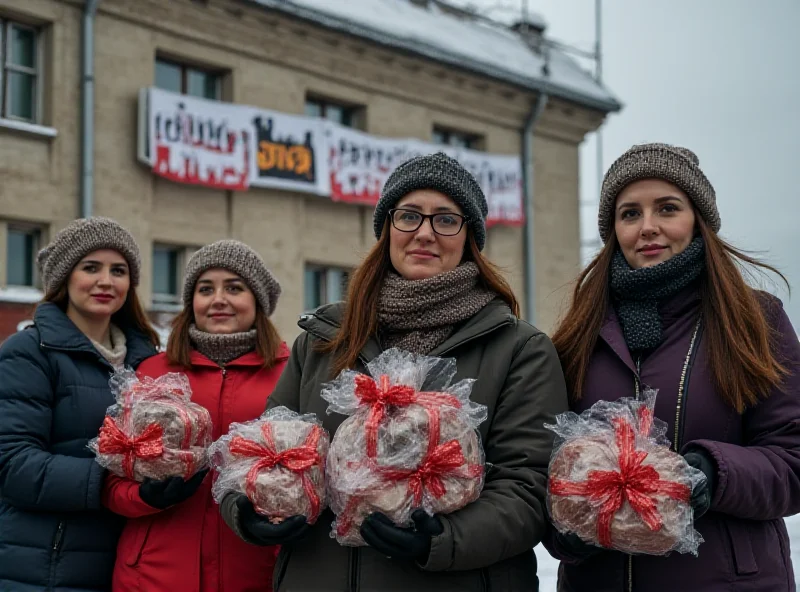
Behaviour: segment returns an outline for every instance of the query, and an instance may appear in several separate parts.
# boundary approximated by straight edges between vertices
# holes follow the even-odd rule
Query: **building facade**
[[[133,232],[142,249],[143,271],[139,295],[156,322],[166,325],[178,306],[183,266],[195,248],[227,236],[242,240],[260,252],[284,288],[274,320],[287,341],[295,338],[297,314],[340,297],[348,273],[374,243],[371,204],[337,202],[324,195],[274,188],[250,187],[242,191],[206,187],[167,180],[142,161],[142,89],[152,87],[200,98],[234,104],[330,121],[381,138],[407,138],[501,155],[522,155],[524,127],[541,95],[548,98],[533,128],[532,144],[535,323],[545,330],[552,329],[571,280],[580,268],[578,146],[620,104],[566,56],[548,46],[540,22],[511,31],[434,0],[258,0],[103,0],[94,3],[75,0],[0,0],[0,30],[2,97],[0,104],[0,341],[31,316],[32,304],[40,298],[35,252],[71,220],[87,212],[87,183],[91,189],[91,214],[113,217]],[[503,269],[522,302],[525,292],[525,226],[499,223],[489,229],[485,253]],[[93,158],[81,159],[86,140],[82,107],[93,80]],[[93,31],[92,69],[83,64],[86,35]],[[478,40],[499,50],[482,57],[474,54]]]

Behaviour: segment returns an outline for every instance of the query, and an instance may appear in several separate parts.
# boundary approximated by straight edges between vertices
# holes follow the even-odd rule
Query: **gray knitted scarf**
[[[211,360],[222,366],[256,349],[256,329],[251,329],[250,331],[230,334],[214,334],[201,331],[193,323],[189,329],[189,338],[197,350]]]
[[[470,318],[495,298],[495,294],[478,285],[479,271],[475,263],[467,262],[452,270],[423,280],[407,280],[392,272],[386,278],[382,287],[378,310],[379,329],[382,345],[386,348],[394,347],[419,354],[427,354],[447,339],[454,330],[455,325]]]
[[[644,351],[658,347],[662,338],[662,325],[658,307],[660,303],[668,299],[695,281],[701,274],[705,266],[705,246],[702,238],[698,235],[683,252],[655,266],[637,269],[631,269],[620,250],[615,254],[611,269],[610,286],[614,307],[623,329],[624,337],[630,351]]]

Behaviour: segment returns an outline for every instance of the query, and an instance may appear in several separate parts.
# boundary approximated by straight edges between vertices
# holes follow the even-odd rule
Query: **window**
[[[177,93],[213,100],[221,100],[221,74],[157,58],[155,72],[155,86],[162,89]]]
[[[307,98],[305,105],[305,115],[311,117],[320,117],[347,127],[356,127],[357,114],[360,108],[317,99],[313,99]]]
[[[305,310],[312,310],[322,305],[343,300],[346,292],[346,288],[349,277],[349,271],[344,269],[313,265],[306,265],[304,279],[304,287],[305,297],[304,304]]]
[[[432,141],[437,144],[446,145],[470,149],[475,149],[481,140],[480,136],[435,127],[432,136]]]
[[[0,99],[0,117],[34,123],[39,120],[39,108],[38,101],[40,84],[38,34],[36,29],[25,25],[0,19],[0,62],[2,66],[0,73],[0,82],[2,82],[2,95]]]
[[[36,256],[39,250],[40,238],[40,231],[35,229],[16,227],[10,224],[7,229],[7,249],[6,284],[12,286],[19,286],[36,287],[38,282],[36,267]]]
[[[154,305],[178,305],[181,301],[180,286],[180,269],[184,248],[161,245],[155,245],[153,251],[153,258],[152,299]]]

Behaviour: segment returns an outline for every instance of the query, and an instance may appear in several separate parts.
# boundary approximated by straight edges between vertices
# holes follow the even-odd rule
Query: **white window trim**
[[[32,304],[40,302],[45,294],[39,289],[27,286],[9,286],[4,288],[0,288],[0,302],[13,303]]]
[[[21,120],[0,118],[0,128],[3,128],[27,134],[49,138],[55,138],[58,134],[57,129],[47,126],[32,123]]]

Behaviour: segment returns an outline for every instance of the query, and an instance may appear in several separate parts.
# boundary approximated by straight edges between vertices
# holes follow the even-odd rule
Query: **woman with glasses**
[[[283,545],[274,576],[275,591],[422,591],[539,590],[533,549],[545,532],[546,473],[553,439],[542,425],[567,408],[566,388],[554,347],[547,336],[518,317],[518,301],[496,267],[481,253],[485,242],[486,199],[476,180],[457,161],[441,153],[407,160],[389,177],[373,216],[377,243],[352,275],[346,302],[324,306],[299,321],[304,332],[296,341],[287,366],[267,406],[285,406],[302,413],[315,413],[333,435],[345,417],[326,414],[327,403],[319,396],[321,385],[346,368],[364,372],[366,363],[391,346],[424,355],[456,358],[459,378],[476,378],[471,399],[488,407],[490,418],[479,426],[487,460],[485,488],[477,501],[450,515],[429,516],[420,510],[413,515],[414,527],[399,528],[378,512],[368,517],[360,530],[369,547],[342,547],[330,537],[332,514],[328,509],[312,527],[300,516],[275,524],[256,514],[246,496],[231,493],[222,503],[223,519],[246,541],[261,545]]]

